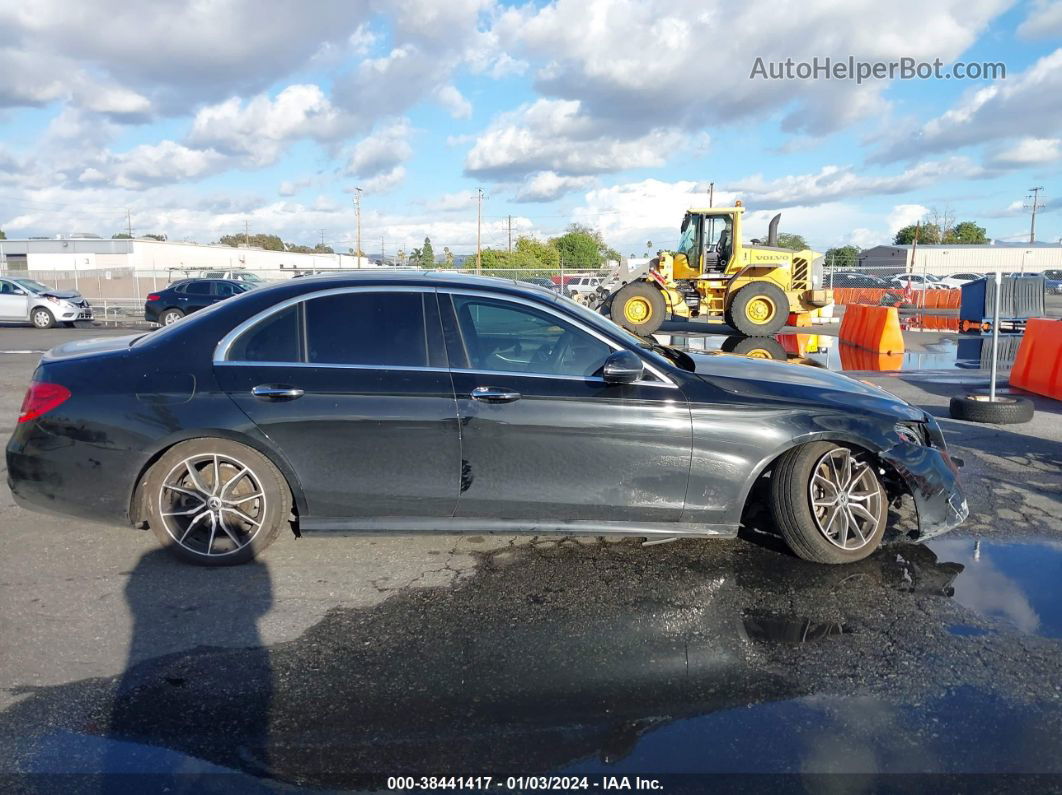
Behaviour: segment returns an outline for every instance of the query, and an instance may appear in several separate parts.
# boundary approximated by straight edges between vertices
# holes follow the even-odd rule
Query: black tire
[[[995,401],[990,401],[987,395],[969,395],[952,397],[949,406],[949,413],[952,418],[982,423],[999,424],[1016,424],[1028,422],[1034,417],[1034,404],[1028,399],[1023,397],[997,394]]]
[[[770,359],[784,361],[788,359],[787,351],[774,337],[728,337],[719,348],[724,352],[744,355],[753,358]]]
[[[163,326],[170,325],[175,322],[184,317],[184,312],[175,308],[165,310],[159,316],[158,322]]]
[[[292,509],[291,491],[284,477],[268,458],[258,451],[237,442],[213,438],[200,438],[179,443],[165,452],[146,474],[142,492],[149,525],[164,548],[184,562],[205,566],[231,566],[251,561],[270,545],[289,522]],[[204,520],[194,528],[187,525],[198,520],[200,508],[212,515],[210,526]],[[232,507],[219,507],[232,502],[251,520],[244,522]],[[200,493],[210,495],[220,503],[217,512]],[[225,531],[216,531],[218,515],[224,517]],[[188,500],[199,500],[201,504],[187,509]],[[221,462],[215,475],[211,458]],[[231,475],[246,466],[246,476]],[[249,489],[262,497],[244,497]],[[174,508],[174,513],[163,514],[164,507]],[[196,469],[196,478],[191,478],[191,467]]]
[[[31,312],[30,319],[33,326],[38,329],[47,329],[52,328],[57,324],[53,313],[45,307],[34,307]]]
[[[649,336],[658,330],[664,321],[666,313],[666,302],[660,289],[644,281],[635,281],[624,286],[613,294],[610,305],[610,318],[616,323],[640,336]],[[647,312],[642,322],[637,322],[638,314],[628,309],[628,305],[635,302]]]
[[[829,442],[814,442],[789,450],[776,463],[770,477],[769,503],[774,522],[790,549],[803,560],[827,564],[851,563],[866,558],[878,548],[885,531],[888,511],[888,499],[873,463],[860,460],[864,454],[840,444]],[[877,520],[874,524],[867,519],[867,528],[851,542],[860,544],[854,548],[842,548],[821,529],[812,506],[812,476],[828,454],[848,455],[866,467],[859,470],[859,479],[866,478],[865,494],[876,493],[876,501],[864,503],[876,509]],[[829,508],[824,508],[823,522],[831,515]],[[845,518],[845,542],[849,536],[849,526]]]
[[[62,324],[64,328],[75,328],[76,326],[75,322],[71,321],[64,321]]]
[[[736,292],[729,305],[730,324],[734,329],[747,336],[772,336],[784,327],[788,318],[789,306],[785,293],[774,284],[759,282],[745,285]],[[756,322],[749,314],[749,308],[754,302],[768,304],[773,307],[770,315],[762,322]]]
[[[729,307],[724,309],[723,315],[724,323],[732,329],[736,330],[734,323],[733,317]]]

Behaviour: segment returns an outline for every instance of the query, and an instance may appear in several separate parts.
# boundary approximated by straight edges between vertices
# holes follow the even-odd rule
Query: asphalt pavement
[[[784,773],[832,787],[820,774],[995,774],[991,787],[1047,789],[1062,783],[1062,404],[1039,398],[1034,422],[1002,428],[941,419],[952,452],[960,458],[972,516],[961,529],[921,546],[894,539],[866,562],[827,568],[796,560],[756,516],[736,541],[685,540],[645,548],[636,540],[478,536],[338,537],[325,534],[281,538],[256,565],[216,570],[188,568],[158,550],[152,533],[24,512],[0,486],[0,776],[69,774],[59,782],[94,788],[96,772],[161,773],[195,791],[281,785],[341,788],[366,786],[365,773],[426,775]],[[0,437],[9,435],[39,351],[68,339],[129,331],[0,328]],[[946,419],[948,397],[975,386],[982,373],[909,373],[863,377]],[[1030,782],[1014,775],[1053,774]]]

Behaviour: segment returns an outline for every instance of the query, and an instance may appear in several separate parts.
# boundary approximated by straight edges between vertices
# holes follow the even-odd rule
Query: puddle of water
[[[983,617],[998,621],[1023,633],[1062,638],[1062,543],[1053,541],[1007,543],[945,537],[929,542],[929,546],[941,559],[960,563],[965,567],[954,583],[954,600]]]
[[[805,618],[752,613],[744,616],[743,621],[744,629],[750,640],[767,642],[800,644],[817,641],[851,632],[844,624],[815,622]]]

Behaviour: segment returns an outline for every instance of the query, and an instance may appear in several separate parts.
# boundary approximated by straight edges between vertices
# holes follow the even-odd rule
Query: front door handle
[[[253,387],[251,391],[252,395],[259,398],[263,398],[271,400],[292,400],[301,397],[304,393],[303,389],[286,385],[270,384],[264,384]]]
[[[487,386],[480,386],[473,389],[470,394],[472,399],[489,402],[511,402],[521,399],[520,393],[502,388]]]

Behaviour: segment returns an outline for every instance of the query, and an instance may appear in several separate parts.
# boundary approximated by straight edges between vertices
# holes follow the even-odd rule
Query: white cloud
[[[1062,138],[1036,138],[1028,137],[1021,139],[1013,145],[1003,150],[995,152],[990,158],[990,162],[994,165],[1002,167],[1022,167],[1052,163],[1062,159]]]
[[[916,223],[926,217],[930,212],[929,208],[918,204],[901,204],[893,207],[886,219],[886,224],[889,234],[894,236],[897,231],[912,224]]]
[[[634,168],[663,166],[668,156],[688,145],[688,139],[676,131],[654,129],[644,135],[626,140],[612,136],[607,128],[581,112],[579,101],[540,99],[498,117],[485,132],[480,135],[466,157],[465,172],[470,175],[499,179],[518,177],[534,172],[549,171],[568,176],[584,176]]]
[[[224,153],[243,156],[253,167],[274,163],[289,142],[301,138],[309,138],[320,141],[332,141],[349,134],[358,123],[357,119],[334,107],[318,86],[313,84],[297,84],[286,87],[273,100],[263,94],[244,102],[237,97],[203,108],[196,114],[187,142],[196,148],[212,148]]]
[[[389,192],[402,183],[406,174],[406,169],[400,165],[396,165],[388,171],[382,172],[371,178],[364,180],[361,186],[368,194],[380,194]]]
[[[859,196],[896,194],[931,185],[947,179],[970,179],[986,176],[985,170],[963,157],[954,157],[941,161],[929,161],[917,164],[898,174],[886,176],[862,176],[851,167],[826,165],[818,173],[786,176],[770,180],[758,175],[738,181],[729,186],[731,190],[744,194],[758,203],[779,207],[799,205],[812,205]]]
[[[1028,16],[1019,26],[1017,30],[1018,35],[1024,38],[1032,39],[1062,37],[1062,0],[1035,0]]]
[[[226,157],[213,150],[193,149],[169,140],[165,140],[155,145],[141,145],[122,153],[107,153],[106,157],[96,165],[85,168],[78,178],[79,182],[91,185],[109,183],[119,188],[138,189],[148,186],[201,178],[222,169]]]
[[[408,140],[412,131],[407,119],[397,119],[383,125],[354,146],[345,170],[348,175],[366,179],[377,177],[388,171],[394,176],[396,167],[412,155],[412,149]],[[405,170],[398,172],[399,178]]]
[[[585,189],[591,186],[595,181],[593,177],[579,177],[561,176],[552,171],[543,171],[532,175],[527,178],[517,191],[514,198],[518,202],[547,202],[555,200],[572,191]]]
[[[461,93],[458,89],[451,84],[447,84],[438,88],[435,93],[435,97],[441,106],[448,111],[453,118],[458,119],[465,119],[470,117],[472,113],[472,105]]]
[[[1025,72],[970,91],[953,107],[923,125],[915,135],[906,134],[889,143],[874,158],[879,161],[887,161],[997,140],[1024,137],[1032,130],[1050,132],[1062,130],[1062,103],[1053,100],[1062,94],[1062,47],[1041,58]]]

